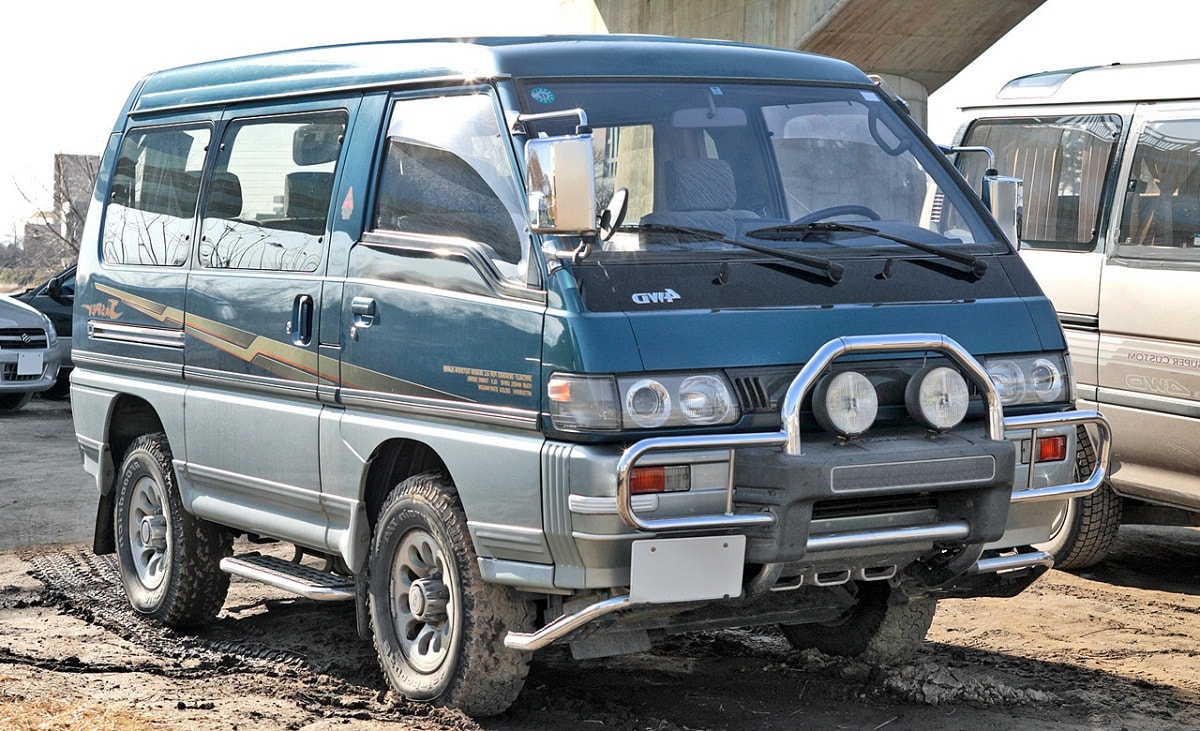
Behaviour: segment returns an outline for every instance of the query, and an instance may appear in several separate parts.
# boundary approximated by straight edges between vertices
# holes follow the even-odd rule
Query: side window
[[[322,260],[337,163],[349,115],[340,111],[237,120],[225,129],[215,170],[208,183],[201,229],[200,263],[206,267],[313,272]]]
[[[102,258],[106,263],[155,266],[180,266],[186,261],[189,253],[199,188],[199,181],[211,132],[208,127],[169,127],[129,131],[126,135],[114,168],[102,238]]]
[[[461,238],[487,245],[501,273],[516,278],[526,241],[524,213],[506,139],[499,126],[494,102],[488,94],[472,94],[397,101],[394,107],[388,133],[374,219],[375,229]]]
[[[1200,120],[1171,120],[1149,123],[1140,135],[1133,155],[1131,172],[1125,188],[1125,203],[1120,226],[1116,255],[1127,258],[1200,261]]]
[[[1021,178],[1024,182],[1022,243],[1034,248],[1086,251],[1094,249],[1100,233],[1104,187],[1112,164],[1122,121],[1117,115],[1080,115],[1071,117],[985,120],[972,125],[962,144],[986,146],[994,151],[999,173]],[[959,154],[958,167],[978,194],[988,161],[986,154]]]

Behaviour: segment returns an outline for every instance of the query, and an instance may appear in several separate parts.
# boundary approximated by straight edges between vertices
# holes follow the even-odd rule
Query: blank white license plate
[[[634,541],[632,548],[630,599],[632,603],[664,603],[706,600],[740,596],[743,574],[746,539],[744,535],[730,535]]]
[[[17,376],[41,375],[43,368],[43,356],[41,352],[23,352],[18,354],[17,371]]]

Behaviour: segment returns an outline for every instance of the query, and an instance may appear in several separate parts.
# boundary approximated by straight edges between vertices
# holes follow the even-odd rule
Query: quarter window
[[[207,188],[201,232],[200,262],[207,267],[314,272],[322,258],[338,158],[346,129],[347,115],[343,110],[275,118],[239,120],[230,123],[223,136],[220,154]]]
[[[164,128],[132,130],[125,137],[114,169],[102,237],[102,257],[106,263],[155,266],[180,266],[186,261],[191,247],[191,239],[204,157],[211,133],[208,127],[170,127]]]

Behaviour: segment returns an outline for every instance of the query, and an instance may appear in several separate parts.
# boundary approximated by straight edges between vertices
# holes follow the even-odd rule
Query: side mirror
[[[983,191],[982,200],[1014,247],[1020,247],[1023,209],[1023,181],[1019,178],[996,175],[985,175],[983,182]]]
[[[536,233],[581,234],[593,234],[597,231],[596,200],[593,163],[593,141],[590,133],[565,136],[530,139],[525,146],[528,213],[532,231]]]

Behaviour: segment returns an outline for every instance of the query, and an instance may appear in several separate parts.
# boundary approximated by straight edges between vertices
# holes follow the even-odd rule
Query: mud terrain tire
[[[166,434],[158,433],[140,436],[129,446],[117,477],[117,502],[114,521],[118,561],[122,583],[132,606],[139,613],[173,627],[187,627],[207,623],[219,613],[228,591],[230,576],[219,568],[220,559],[232,553],[232,536],[221,527],[187,513],[183,508]]]
[[[505,587],[483,582],[468,531],[466,518],[452,483],[444,476],[425,474],[409,478],[395,487],[380,510],[369,562],[369,613],[375,646],[389,686],[406,698],[459,709],[473,717],[496,715],[507,709],[519,695],[528,671],[530,654],[506,648],[503,642],[508,630],[526,631],[532,623],[532,605],[512,599]]]

